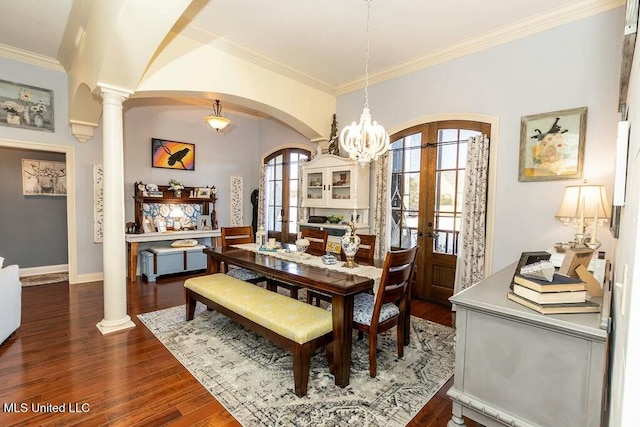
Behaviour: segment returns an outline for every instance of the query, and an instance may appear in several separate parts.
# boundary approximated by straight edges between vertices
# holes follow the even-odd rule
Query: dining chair
[[[377,372],[376,356],[377,342],[377,336],[397,325],[397,347],[398,357],[403,357],[404,343],[404,336],[410,332],[404,329],[408,290],[412,280],[415,268],[415,262],[417,250],[417,246],[412,248],[392,251],[387,252],[378,289],[375,295],[364,293],[355,296],[354,301],[353,328],[358,330],[358,338],[361,339],[366,332],[369,337],[369,367],[371,378],[375,377]]]
[[[355,255],[354,261],[360,261],[368,265],[373,265],[375,249],[376,235],[366,235],[358,234],[361,240],[359,248]],[[315,291],[307,291],[307,303],[313,304],[315,298],[315,305],[320,306],[320,300],[331,302],[331,296]],[[341,247],[340,254],[341,261],[346,261],[346,256]]]
[[[325,254],[327,245],[328,235],[328,230],[321,230],[310,228],[303,228],[301,231],[301,238],[306,238],[310,242],[309,246],[305,252],[314,255],[321,256]]]
[[[375,249],[376,235],[369,235],[357,234],[360,238],[360,244],[358,250],[355,255],[354,260],[357,261],[359,260],[368,264],[373,264]],[[340,256],[342,261],[346,261],[346,256],[341,247]]]
[[[254,243],[254,239],[253,228],[250,226],[240,226],[236,227],[221,227],[221,245],[225,248],[235,244]],[[223,272],[232,277],[252,283],[258,283],[267,281],[267,278],[251,270],[242,267],[232,266],[230,269],[226,262],[223,266]]]

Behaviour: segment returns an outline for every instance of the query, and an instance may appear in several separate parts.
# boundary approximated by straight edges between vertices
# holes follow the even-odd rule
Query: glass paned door
[[[300,161],[308,159],[310,155],[309,151],[301,149],[284,149],[273,153],[265,159],[265,188],[266,210],[265,214],[267,235],[283,242],[294,242],[297,234],[297,218],[300,207],[299,192],[299,169]]]
[[[418,244],[417,274],[412,293],[416,297],[446,304],[453,291],[458,240],[462,219],[463,191],[468,140],[472,136],[490,133],[490,125],[472,121],[445,121],[419,125],[393,135],[391,147],[392,155],[392,170],[390,196],[391,202],[391,248],[407,248]]]

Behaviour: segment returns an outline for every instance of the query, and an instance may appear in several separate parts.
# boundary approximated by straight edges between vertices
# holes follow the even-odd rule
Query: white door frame
[[[75,194],[75,152],[74,147],[69,146],[41,143],[15,140],[0,139],[0,147],[4,147],[51,152],[64,153],[67,172],[67,194],[66,198],[67,230],[67,242],[69,277],[69,284],[77,283],[78,279],[77,268],[77,242]]]

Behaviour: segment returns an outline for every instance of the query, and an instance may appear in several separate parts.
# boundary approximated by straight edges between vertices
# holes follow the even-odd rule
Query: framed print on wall
[[[35,130],[54,132],[53,97],[53,91],[28,85],[10,82],[4,80],[0,80],[0,125],[10,126]]]
[[[66,163],[47,160],[42,160],[22,159],[22,169],[23,195],[38,195],[61,196],[66,196],[67,192],[66,183]]]
[[[161,139],[156,138],[152,138],[152,167],[195,171],[195,144]]]
[[[587,107],[578,108],[521,117],[521,128],[519,166],[519,181],[542,181],[583,178],[583,171]]]

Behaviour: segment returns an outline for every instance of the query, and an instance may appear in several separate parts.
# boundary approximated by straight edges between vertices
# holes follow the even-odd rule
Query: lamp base
[[[347,255],[346,258],[346,262],[342,265],[345,267],[349,268],[353,268],[358,267],[358,264],[354,262],[355,255],[354,257],[353,255],[351,256]]]

